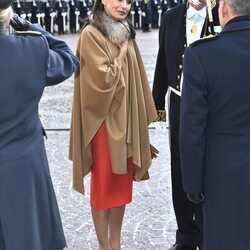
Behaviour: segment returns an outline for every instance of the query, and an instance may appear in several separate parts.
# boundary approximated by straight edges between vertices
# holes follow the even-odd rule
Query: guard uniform
[[[151,0],[152,17],[152,28],[159,28],[160,24],[161,15],[162,11],[161,6],[161,1],[159,0]]]
[[[29,29],[42,32],[18,32],[10,34],[0,34],[0,49],[1,53],[0,62],[0,167],[0,249],[32,250],[31,249],[43,250],[47,249],[60,250],[64,248],[66,244],[55,195],[49,171],[43,136],[44,130],[38,115],[38,104],[46,86],[58,84],[73,74],[76,68],[78,61],[64,41],[57,40],[37,24],[31,26]]]
[[[142,17],[142,13],[141,9],[142,1],[140,0],[136,0],[132,2],[132,8],[131,12],[132,18],[132,22],[135,29],[140,29],[141,27]]]
[[[161,16],[162,17],[164,12],[168,10],[170,7],[167,0],[161,0],[161,7],[162,11]]]
[[[152,22],[152,13],[151,4],[151,0],[142,0],[142,31],[144,32],[148,32],[150,31],[150,27]]]
[[[165,99],[167,91],[169,91],[169,111],[170,139],[171,161],[172,196],[178,228],[176,235],[176,242],[194,249],[198,246],[202,247],[202,208],[189,201],[188,200],[182,186],[182,177],[180,163],[179,140],[179,127],[180,105],[182,70],[182,62],[184,57],[184,53],[187,46],[187,41],[186,18],[187,8],[186,4],[181,4],[164,13],[159,35],[159,48],[155,72],[153,87],[153,96],[159,115],[159,120],[164,120],[165,106]],[[209,35],[209,27],[207,17],[206,18],[201,33],[201,37]],[[218,17],[213,19],[217,25]],[[217,13],[214,7],[213,12]]]
[[[46,3],[42,0],[36,0],[37,10],[36,14],[38,22],[37,20],[37,22],[44,28],[45,28],[45,9]]]
[[[180,141],[184,190],[190,193],[203,193],[205,198],[203,206],[204,216],[204,249],[213,250],[245,250],[250,249],[250,218],[249,214],[250,206],[249,192],[250,188],[250,173],[249,169],[250,155],[250,132],[249,128],[250,120],[250,84],[250,73],[249,69],[250,61],[250,16],[239,16],[231,19],[217,36],[195,42],[186,51],[184,62],[184,81],[181,102],[181,108]]]
[[[37,17],[38,12],[38,8],[35,0],[33,0],[31,6],[31,12],[32,14],[31,19],[31,23],[38,23],[38,15]]]
[[[57,16],[58,34],[65,34],[67,31],[68,11],[68,5],[66,1],[64,0],[59,0],[56,2]]]
[[[80,28],[79,23],[80,9],[80,5],[78,0],[70,0],[69,3],[69,17],[70,31],[71,33],[75,33],[79,31]]]
[[[84,23],[84,19],[87,18],[87,17],[89,14],[91,10],[91,6],[89,4],[88,0],[80,0],[80,19],[79,17],[80,23],[80,28],[82,27]]]
[[[46,0],[45,5],[45,24],[46,30],[50,32],[50,33],[54,33],[54,27],[56,16],[56,1],[52,0]]]
[[[24,17],[22,18],[26,18],[25,6],[25,2],[24,1],[20,1],[18,0],[12,3],[12,7],[15,13],[19,14],[17,15]]]

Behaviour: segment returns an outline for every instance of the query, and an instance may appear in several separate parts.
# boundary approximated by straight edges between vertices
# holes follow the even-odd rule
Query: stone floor
[[[57,197],[69,250],[93,250],[98,249],[96,238],[90,212],[89,197],[89,177],[85,178],[86,194],[84,197],[71,189],[71,181],[72,163],[67,159],[68,153],[68,146],[70,117],[73,89],[73,77],[57,86],[47,88],[41,101],[40,108],[40,115],[44,125],[47,130],[48,138],[46,142],[47,151],[50,164],[51,173]],[[122,250],[167,250],[169,246],[173,244],[175,240],[175,236],[176,224],[171,201],[170,166],[168,140],[168,130],[165,124],[152,124],[149,129],[151,141],[160,151],[158,158],[154,160],[153,164],[150,170],[151,179],[149,181],[134,183],[133,202],[127,206],[124,221],[122,233]],[[151,86],[153,77],[158,47],[158,31],[154,30],[148,33],[143,33],[138,31],[137,38]],[[64,40],[69,44],[73,51],[75,51],[79,34],[75,35],[65,35],[58,37]]]

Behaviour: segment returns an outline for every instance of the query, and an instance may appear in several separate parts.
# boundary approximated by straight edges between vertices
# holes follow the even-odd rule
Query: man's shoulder
[[[32,31],[28,30],[30,31],[15,31],[15,34],[20,35],[29,35],[36,36],[40,36],[43,34],[41,32],[37,31]]]
[[[186,4],[181,4],[179,5],[178,5],[164,12],[164,16],[166,17],[170,17],[174,16],[174,17],[176,16],[177,18],[178,14],[187,12],[185,11],[186,9]]]
[[[194,47],[198,45],[207,43],[213,41],[215,41],[217,39],[218,35],[219,34],[214,34],[216,35],[209,35],[205,37],[201,38],[190,44],[191,47]]]

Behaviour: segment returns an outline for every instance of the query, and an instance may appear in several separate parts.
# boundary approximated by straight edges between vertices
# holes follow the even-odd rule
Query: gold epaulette
[[[38,31],[32,31],[28,30],[30,31],[15,31],[15,34],[26,35],[26,34],[29,35],[40,35],[38,36],[42,35],[42,33]]]
[[[155,122],[160,122],[158,121],[162,122],[166,122],[166,111],[164,110],[157,110],[157,115],[158,113],[157,120],[156,118]]]
[[[210,35],[203,37],[197,40],[190,44],[190,46],[193,46],[202,42],[207,41],[214,40],[217,36],[219,34],[212,35],[211,33]]]

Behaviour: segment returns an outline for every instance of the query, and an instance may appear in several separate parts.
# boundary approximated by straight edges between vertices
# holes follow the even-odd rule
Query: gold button
[[[178,75],[177,78],[180,79],[180,75]]]
[[[182,69],[182,65],[179,65],[179,69]]]
[[[179,89],[179,85],[178,84],[176,88],[177,88],[178,91]]]

